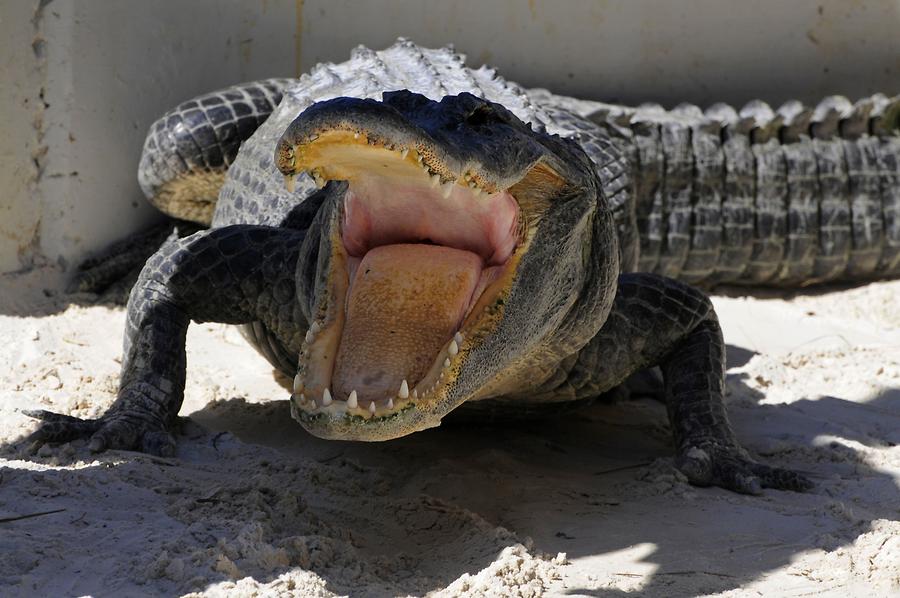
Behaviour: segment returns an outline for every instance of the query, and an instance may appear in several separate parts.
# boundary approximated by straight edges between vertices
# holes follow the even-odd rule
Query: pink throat
[[[360,400],[379,400],[392,395],[404,380],[410,385],[419,381],[438,356],[440,349],[453,338],[486,288],[502,274],[518,242],[519,208],[515,199],[505,190],[491,195],[480,194],[456,184],[445,198],[440,187],[399,177],[383,178],[368,176],[352,181],[345,197],[341,234],[348,255],[349,285],[345,307],[346,318],[335,363],[333,385],[335,399],[345,399],[355,389]]]
[[[402,243],[407,244],[419,243],[440,245],[470,251],[480,256],[487,267],[505,263],[514,250],[517,242],[518,204],[508,192],[504,191],[478,198],[466,187],[454,185],[448,198],[443,197],[439,189],[422,183],[372,177],[366,177],[352,183],[345,198],[342,234],[345,247],[350,257],[363,257],[367,251],[378,246]]]

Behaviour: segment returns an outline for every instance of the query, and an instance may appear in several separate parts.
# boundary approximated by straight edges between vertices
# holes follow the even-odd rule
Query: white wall
[[[41,118],[39,91],[41,84],[41,75],[37,67],[32,47],[33,33],[29,20],[33,13],[33,7],[26,3],[5,2],[0,13],[0,273],[18,269],[33,250],[32,245],[40,219],[40,204],[31,201],[36,168],[34,163],[35,153],[40,144],[38,132],[40,125],[34,121]]]
[[[284,0],[250,3],[237,0],[146,1],[128,0],[65,0],[47,1],[0,0],[0,195],[0,273],[21,269],[46,260],[64,267],[76,264],[88,253],[102,247],[159,217],[143,198],[136,181],[136,169],[147,127],[164,111],[191,96],[244,80],[296,73],[296,2]]]
[[[47,261],[67,266],[157,217],[144,203],[134,176],[146,127],[165,110],[190,96],[243,80],[296,75],[322,60],[342,61],[359,42],[381,48],[402,35],[429,46],[453,42],[475,65],[490,62],[511,80],[586,97],[631,102],[654,100],[670,105],[685,100],[705,104],[719,99],[739,103],[756,96],[777,103],[791,96],[809,101],[839,92],[854,98],[877,91],[900,93],[900,0],[760,0],[752,2],[716,0],[443,0],[435,3],[416,0],[155,0],[0,0],[0,272],[9,272]]]
[[[305,0],[301,34],[301,66],[305,69],[319,61],[345,60],[348,48],[360,43],[384,46],[401,34],[424,44],[441,45],[451,42],[469,57],[469,64],[489,63],[522,85],[547,87],[561,93],[609,101],[638,102],[654,100],[671,106],[685,100],[707,105],[717,100],[740,103],[757,96],[776,104],[790,97],[810,101],[838,92],[854,98],[879,91],[900,92],[900,0],[610,0],[450,1],[384,0],[365,2],[346,0]]]

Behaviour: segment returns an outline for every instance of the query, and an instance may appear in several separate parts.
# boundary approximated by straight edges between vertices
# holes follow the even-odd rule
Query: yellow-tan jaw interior
[[[470,349],[494,323],[493,305],[501,304],[512,283],[518,263],[532,236],[513,189],[483,190],[476,185],[477,176],[464,175],[450,180],[442,168],[435,168],[415,150],[371,145],[351,132],[337,131],[319,137],[296,150],[300,166],[322,183],[327,180],[348,180],[339,226],[334,227],[328,297],[324,298],[303,344],[294,390],[294,402],[306,415],[357,416],[367,419],[390,417],[414,405],[441,400]]]

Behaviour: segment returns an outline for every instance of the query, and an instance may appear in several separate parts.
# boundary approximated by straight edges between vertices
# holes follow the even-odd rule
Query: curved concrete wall
[[[352,47],[361,43],[381,48],[402,35],[426,45],[456,44],[473,65],[491,63],[510,79],[575,95],[633,103],[651,100],[671,105],[684,100],[704,104],[721,99],[739,104],[756,96],[776,104],[792,96],[808,101],[836,92],[854,98],[877,91],[900,93],[900,3],[896,0],[851,0],[726,2],[719,0],[520,0],[422,2],[417,0],[299,0],[155,2],[112,0],[0,0],[0,272],[9,272],[47,261],[66,266],[157,217],[144,203],[134,176],[145,130],[156,117],[179,100],[242,80],[298,74],[320,61],[344,61]]]
[[[147,127],[166,109],[191,96],[242,80],[296,73],[296,3],[292,0],[270,0],[263,3],[211,0],[154,2],[109,0],[0,0],[0,108],[3,122],[0,137],[0,272],[13,271],[48,261],[69,268],[90,253],[159,217],[143,198],[136,181],[136,169]]]

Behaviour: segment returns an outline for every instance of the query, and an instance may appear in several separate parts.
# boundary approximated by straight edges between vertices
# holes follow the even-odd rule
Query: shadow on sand
[[[287,401],[250,404],[239,398],[212,402],[189,418],[210,431],[179,438],[181,457],[200,465],[194,474],[171,463],[119,452],[117,468],[154,467],[161,471],[150,483],[126,474],[131,484],[162,484],[201,504],[198,488],[215,484],[215,470],[203,467],[207,460],[228,468],[228,458],[196,457],[227,430],[243,442],[268,447],[283,467],[316,461],[315,475],[300,478],[290,490],[303,498],[323,530],[351,526],[360,557],[377,562],[392,558],[425,574],[407,587],[399,577],[388,586],[347,587],[344,574],[308,566],[327,582],[332,591],[371,595],[426,592],[447,585],[465,572],[473,574],[493,561],[498,547],[460,559],[447,546],[463,547],[472,526],[423,528],[410,538],[406,529],[336,507],[318,493],[321,476],[340,476],[353,481],[341,491],[360,493],[359,499],[381,501],[386,507],[422,496],[433,497],[446,513],[463,509],[494,525],[512,530],[517,538],[532,537],[535,550],[551,554],[562,552],[607,580],[605,589],[571,586],[553,590],[568,595],[615,596],[632,594],[617,587],[616,579],[642,578],[639,595],[656,596],[722,592],[739,588],[791,563],[800,554],[817,549],[829,551],[851,544],[878,519],[897,519],[900,498],[895,479],[873,467],[850,444],[885,447],[900,443],[900,389],[892,389],[862,404],[830,396],[784,404],[761,404],[763,396],[732,374],[728,385],[742,398],[729,408],[740,439],[768,463],[805,470],[816,482],[816,488],[804,496],[767,490],[761,497],[742,496],[715,488],[696,488],[686,485],[671,469],[669,435],[663,405],[648,400],[592,406],[553,420],[483,425],[451,418],[442,427],[381,444],[326,441],[310,436],[291,420]],[[107,483],[105,470],[113,465],[101,462],[78,470],[30,472],[52,487],[93,488]],[[309,535],[310,529],[287,518],[265,538],[273,546],[280,538]],[[90,534],[72,516],[54,520],[53,533]],[[177,513],[152,533],[159,537],[192,523]],[[853,499],[852,514],[836,518],[833,513],[840,494]],[[265,583],[298,565],[294,562],[252,576]],[[636,550],[641,554],[611,571],[612,555]],[[116,492],[111,488],[97,497],[115,510]],[[104,595],[103,586],[77,585],[78,591]],[[745,362],[751,357],[732,349],[733,365]],[[8,481],[22,472],[0,470]],[[198,548],[216,538],[197,536]],[[158,488],[141,486],[142,493],[159,492]],[[757,434],[764,429],[767,442],[760,443]],[[228,578],[211,572],[211,580]]]

